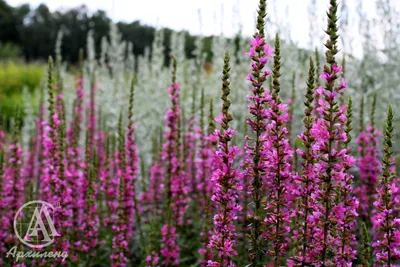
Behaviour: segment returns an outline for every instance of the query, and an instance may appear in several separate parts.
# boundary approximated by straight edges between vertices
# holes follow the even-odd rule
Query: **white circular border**
[[[13,225],[14,231],[17,237],[22,243],[31,248],[42,248],[46,247],[50,245],[54,242],[54,238],[50,241],[44,244],[37,245],[35,244],[31,244],[27,242],[20,236],[18,231],[17,228],[17,219],[22,210],[23,209],[27,206],[32,205],[30,204],[35,204],[39,203],[46,206],[51,208],[54,212],[55,208],[52,204],[51,204],[45,201],[39,200],[33,200],[35,201],[30,201],[21,206],[14,217]]]

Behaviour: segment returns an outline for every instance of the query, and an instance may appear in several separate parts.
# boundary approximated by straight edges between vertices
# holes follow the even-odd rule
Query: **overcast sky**
[[[53,11],[59,9],[65,9],[85,4],[91,12],[100,9],[105,10],[114,21],[122,21],[129,22],[137,20],[150,25],[167,27],[178,30],[185,29],[194,34],[214,35],[222,32],[227,36],[232,36],[242,27],[243,34],[249,36],[253,34],[256,11],[259,0],[6,0],[10,5],[15,6],[25,3],[30,3],[34,8],[43,2]],[[277,16],[279,24],[290,28],[291,39],[304,48],[310,43],[309,32],[309,21],[308,10],[311,0],[268,0],[268,12],[275,22]],[[315,26],[320,33],[325,26],[322,17],[328,7],[329,0],[316,0],[318,7],[317,13],[321,16]],[[350,27],[350,31],[357,33],[357,15],[355,11],[357,4],[360,0],[341,0],[340,2],[346,1],[351,11],[349,18],[350,23],[354,23],[355,27]],[[375,0],[363,0],[363,11],[369,14],[373,14],[375,9]],[[202,27],[200,27],[199,10],[201,14]]]

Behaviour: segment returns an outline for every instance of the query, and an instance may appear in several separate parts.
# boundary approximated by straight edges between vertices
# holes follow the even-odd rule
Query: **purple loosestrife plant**
[[[293,238],[295,245],[295,254],[293,258],[288,260],[288,266],[307,266],[314,262],[320,252],[321,247],[316,242],[315,235],[321,234],[321,230],[317,226],[317,220],[321,215],[316,202],[314,193],[318,188],[316,184],[316,174],[314,165],[317,155],[313,148],[315,140],[311,132],[314,120],[313,113],[314,108],[313,104],[315,85],[314,72],[315,72],[313,60],[310,57],[310,65],[307,83],[307,90],[304,103],[305,107],[303,122],[305,127],[305,131],[297,137],[303,141],[304,149],[298,149],[296,152],[300,155],[303,160],[301,173],[294,176],[296,187],[293,195],[299,199],[298,209],[293,211],[293,217],[298,218],[297,223],[294,227],[292,240]]]
[[[120,175],[121,171],[119,168],[119,151],[113,152],[110,156],[110,164],[108,171],[106,167],[106,173],[110,172],[110,177],[106,181],[105,187],[107,196],[106,197],[106,201],[108,217],[105,221],[106,225],[110,225],[111,226],[117,223],[119,200],[118,201],[119,191]]]
[[[325,45],[327,49],[325,54],[326,60],[321,78],[325,80],[325,87],[319,87],[316,91],[318,97],[318,104],[316,109],[318,116],[313,126],[312,133],[316,141],[314,148],[319,151],[319,156],[318,161],[315,166],[318,176],[320,191],[315,192],[321,207],[322,215],[320,219],[320,226],[323,230],[318,242],[322,243],[322,249],[319,264],[323,266],[332,266],[333,262],[328,258],[332,250],[332,211],[334,200],[335,178],[343,175],[341,170],[334,167],[340,163],[336,161],[342,156],[336,149],[338,142],[345,140],[346,136],[344,132],[341,132],[341,125],[346,122],[346,118],[336,101],[337,96],[343,89],[342,85],[336,86],[336,81],[341,73],[342,68],[336,64],[335,56],[338,52],[337,41],[339,37],[337,33],[337,19],[336,14],[338,6],[335,0],[331,0],[328,14],[328,25],[327,29],[328,39]]]
[[[343,69],[336,62],[335,57],[338,51],[337,42],[338,36],[337,31],[337,10],[338,6],[335,0],[331,0],[328,14],[328,24],[326,32],[329,37],[325,45],[327,49],[325,54],[326,60],[321,78],[325,80],[325,86],[317,88],[316,92],[319,97],[316,110],[319,114],[313,126],[312,134],[316,141],[313,148],[319,152],[318,161],[315,166],[318,177],[319,190],[315,192],[322,214],[319,227],[323,229],[322,234],[318,237],[318,241],[322,246],[319,265],[324,266],[337,266],[332,257],[338,250],[338,238],[335,227],[338,217],[340,221],[346,219],[344,204],[340,198],[339,193],[335,202],[335,191],[343,185],[347,183],[343,181],[349,178],[346,166],[353,166],[354,160],[348,153],[347,149],[340,149],[339,143],[346,142],[347,138],[342,126],[347,120],[345,114],[345,107],[340,107],[337,102],[338,94],[342,92],[347,86],[343,78],[338,85],[336,83]]]
[[[141,228],[141,218],[139,212],[139,203],[137,200],[135,183],[137,179],[139,172],[139,160],[138,149],[136,145],[135,134],[136,127],[133,120],[134,91],[134,79],[132,79],[129,103],[128,119],[127,140],[126,146],[127,158],[127,174],[125,182],[125,193],[126,203],[125,210],[128,221],[128,228],[127,239],[129,240],[133,238],[133,233],[134,221],[136,221],[136,227],[138,231],[140,238],[141,245],[143,246],[144,239]]]
[[[105,135],[104,149],[103,154],[100,154],[100,163],[98,171],[99,179],[99,198],[100,196],[99,214],[100,226],[107,227],[108,222],[107,217],[109,216],[109,212],[107,204],[108,200],[108,189],[110,182],[110,162],[111,158],[110,145],[110,137]]]
[[[211,202],[211,197],[213,194],[215,182],[209,179],[217,166],[216,162],[218,162],[215,151],[218,138],[214,133],[216,128],[213,109],[213,98],[210,99],[209,118],[208,132],[205,136],[204,130],[204,126],[202,127],[204,136],[202,142],[204,142],[201,154],[201,161],[200,161],[202,170],[198,169],[198,173],[202,173],[201,182],[200,184],[203,196],[204,214],[203,230],[200,234],[202,242],[202,245],[198,252],[203,256],[199,264],[203,267],[206,266],[208,261],[214,259],[214,253],[208,246],[209,239],[212,234],[211,227],[212,229],[212,216],[213,206]],[[202,100],[204,103],[204,94],[202,94]]]
[[[69,187],[76,189],[74,194],[72,194],[73,202],[72,201],[73,224],[73,229],[78,229],[80,224],[79,219],[79,212],[83,204],[82,187],[84,179],[84,171],[83,173],[84,163],[81,159],[81,149],[79,146],[79,141],[81,130],[81,125],[83,120],[82,116],[84,112],[83,104],[84,100],[84,91],[83,87],[84,81],[82,70],[76,82],[76,96],[74,100],[72,116],[73,118],[70,123],[67,133],[68,146],[67,147],[68,171],[66,174],[67,179],[69,182]]]
[[[266,255],[273,256],[274,266],[280,266],[288,247],[288,236],[290,220],[290,210],[292,198],[290,190],[290,186],[292,182],[292,178],[290,162],[292,161],[292,153],[287,136],[288,132],[286,126],[289,120],[289,116],[287,112],[287,105],[282,103],[279,95],[280,91],[280,69],[281,65],[280,60],[280,38],[276,34],[273,76],[272,100],[269,104],[267,115],[270,121],[267,126],[265,147],[266,149],[267,167],[266,172],[266,184],[269,190],[265,208],[266,212],[266,218],[264,219],[265,229],[263,236],[269,244]]]
[[[376,266],[385,266],[389,267],[393,266],[397,266],[397,263],[400,259],[400,219],[397,212],[399,206],[400,200],[397,193],[400,189],[394,178],[395,176],[391,169],[392,162],[391,158],[393,154],[393,140],[394,125],[393,123],[394,119],[392,108],[390,105],[388,111],[387,118],[385,122],[384,133],[384,154],[382,162],[382,175],[377,186],[378,190],[377,200],[374,203],[375,209],[375,213],[372,218],[373,228],[375,231],[373,246],[375,256],[376,254],[375,263]]]
[[[85,238],[78,242],[81,251],[86,253],[89,257],[95,257],[95,249],[98,243],[98,238],[99,216],[97,212],[97,205],[96,201],[97,191],[97,184],[95,183],[96,169],[96,161],[97,159],[96,150],[90,149],[89,147],[90,143],[88,130],[86,134],[85,165],[85,172],[83,184],[84,192],[82,196],[83,209],[84,211],[82,215],[81,231]],[[93,158],[91,161],[89,153],[92,151],[93,153]]]
[[[238,241],[239,258],[238,263],[239,265],[243,264],[248,263],[249,259],[249,248],[252,228],[250,224],[250,220],[252,219],[253,209],[251,209],[252,202],[251,195],[251,180],[252,178],[246,170],[250,168],[248,165],[253,161],[248,160],[246,147],[246,142],[244,142],[242,148],[239,152],[239,156],[240,160],[239,165],[243,172],[243,176],[240,182],[242,189],[239,196],[239,201],[242,209],[238,217],[239,225],[240,227],[238,231]],[[243,136],[245,141],[249,133],[249,128],[247,122],[248,118],[246,117],[244,121],[244,129]]]
[[[229,146],[235,131],[229,128],[229,123],[232,119],[232,114],[228,111],[231,103],[228,97],[230,93],[229,81],[230,75],[230,57],[227,50],[224,58],[224,64],[222,80],[222,112],[216,121],[221,124],[221,130],[216,130],[215,133],[219,139],[218,149],[216,153],[219,159],[219,164],[216,170],[214,171],[211,179],[216,183],[214,193],[211,199],[216,205],[216,213],[214,216],[214,231],[208,246],[216,251],[216,257],[215,261],[209,260],[207,266],[212,267],[217,267],[234,266],[233,259],[237,254],[234,248],[236,234],[235,229],[235,221],[237,217],[237,212],[241,211],[241,206],[237,203],[238,193],[241,189],[238,180],[241,175],[233,166],[234,161],[238,153],[238,147]]]
[[[156,155],[153,161],[153,163],[149,170],[150,176],[149,178],[150,182],[147,190],[140,195],[140,202],[148,205],[150,210],[148,212],[154,216],[161,214],[162,193],[164,189],[164,186],[162,178],[163,174],[163,168],[160,157],[162,155]],[[158,154],[162,154],[157,152],[156,152]]]
[[[18,242],[14,233],[13,232],[13,223],[14,217],[17,211],[23,203],[24,199],[24,182],[21,175],[21,170],[23,162],[23,153],[22,149],[19,145],[19,130],[17,125],[13,135],[12,142],[8,147],[8,154],[5,159],[3,179],[2,178],[3,186],[2,194],[3,198],[2,202],[3,210],[3,218],[2,227],[5,236],[1,240],[10,247],[17,244]]]
[[[3,240],[7,247],[17,246],[20,250],[22,248],[13,231],[13,221],[18,209],[22,206],[25,199],[24,192],[24,180],[22,179],[21,170],[23,163],[23,151],[19,144],[19,134],[20,128],[18,124],[15,126],[12,144],[8,148],[7,166],[6,166],[3,179],[5,182],[3,195],[6,199],[4,211],[2,224],[4,224],[6,231],[6,236]],[[12,261],[12,266],[19,267],[25,267],[25,263],[17,263],[14,258]]]
[[[100,227],[105,224],[104,217],[106,213],[105,202],[106,197],[105,192],[105,187],[106,181],[104,175],[105,170],[108,163],[107,158],[109,154],[107,150],[107,137],[104,131],[99,129],[97,132],[96,149],[96,156],[95,173],[98,178],[96,185],[97,187],[96,191],[97,191],[96,197],[97,197],[97,213],[99,220]],[[102,127],[104,130],[104,126],[99,126]],[[98,118],[101,118],[100,114]]]
[[[43,146],[43,155],[42,159],[44,160],[41,182],[42,186],[41,187],[43,199],[54,205],[61,202],[63,196],[62,193],[66,188],[60,179],[64,179],[65,175],[60,173],[61,169],[61,157],[64,158],[65,154],[59,150],[63,146],[60,146],[62,128],[61,130],[62,123],[60,115],[61,109],[62,95],[57,93],[59,92],[55,89],[53,75],[53,62],[50,56],[48,66],[48,113],[49,117],[44,130],[43,133],[45,137],[42,138]],[[61,228],[61,213],[55,212],[56,224]],[[65,162],[63,162],[63,167],[65,172]]]
[[[171,189],[173,202],[172,203],[173,218],[176,226],[183,227],[185,223],[189,224],[191,223],[190,219],[185,221],[186,211],[188,210],[190,199],[187,197],[190,190],[189,182],[193,182],[193,178],[190,170],[186,169],[183,164],[184,160],[181,156],[182,156],[182,152],[183,146],[181,143],[181,136],[182,138],[181,129],[182,129],[181,124],[183,119],[183,115],[179,117],[177,130],[178,128],[176,145],[177,149],[176,157],[177,161],[173,161],[173,169],[171,179]],[[190,178],[189,180],[186,178]]]
[[[355,160],[350,154],[351,150],[350,143],[352,138],[350,134],[352,127],[351,125],[352,121],[352,99],[349,97],[346,116],[346,123],[343,129],[346,135],[346,139],[344,142],[344,149],[339,153],[343,153],[343,159],[340,164],[335,166],[337,168],[341,168],[341,172],[338,176],[336,194],[337,194],[336,199],[337,204],[335,206],[332,210],[336,220],[335,230],[337,236],[334,241],[335,251],[334,263],[338,266],[347,266],[351,265],[356,256],[356,251],[355,247],[356,243],[356,238],[354,233],[356,222],[356,218],[358,215],[356,211],[359,203],[352,193],[353,185],[353,175],[350,174],[348,170],[354,166]]]
[[[110,255],[111,263],[111,267],[123,267],[127,265],[128,259],[128,241],[126,238],[127,236],[128,226],[126,214],[125,210],[126,202],[128,201],[125,197],[126,166],[125,147],[125,133],[122,126],[122,113],[121,111],[118,125],[119,129],[119,136],[118,163],[116,175],[119,179],[118,192],[118,207],[117,211],[118,219],[116,223],[112,225],[113,232],[112,243],[112,254]]]
[[[253,267],[260,262],[262,255],[261,240],[262,226],[264,217],[262,204],[264,196],[263,180],[266,172],[266,163],[267,161],[265,147],[266,138],[265,133],[266,129],[267,111],[264,105],[271,100],[271,96],[265,90],[263,85],[267,78],[271,72],[264,69],[273,54],[273,50],[266,42],[264,38],[264,30],[266,11],[266,0],[260,0],[257,22],[257,32],[251,40],[250,52],[246,54],[252,59],[252,71],[247,77],[252,86],[252,95],[246,97],[250,103],[248,108],[251,115],[247,121],[250,130],[254,136],[252,137],[246,137],[247,141],[245,147],[246,153],[245,164],[247,167],[246,172],[247,178],[252,180],[249,189],[249,194],[251,194],[253,210],[252,215],[248,216],[249,222],[251,225],[251,233],[249,255],[249,259]]]
[[[181,109],[179,104],[180,88],[176,81],[176,59],[173,57],[172,85],[168,89],[172,104],[171,108],[167,111],[165,118],[168,129],[165,135],[167,141],[163,146],[162,159],[167,164],[165,172],[166,210],[167,210],[166,223],[163,225],[161,230],[163,247],[160,254],[162,255],[163,259],[162,263],[166,266],[170,266],[179,265],[179,255],[180,249],[177,243],[177,234],[172,217],[172,213],[174,202],[178,187],[181,186],[180,180],[183,180],[180,176],[180,159],[178,155],[180,148],[180,144],[178,147],[179,131],[179,121],[181,118]]]
[[[66,173],[67,173],[67,167],[66,152],[65,139],[66,135],[65,124],[65,120],[64,115],[61,119],[60,127],[58,127],[58,147],[59,169],[59,189],[56,193],[61,195],[60,203],[63,209],[58,209],[56,214],[60,216],[56,216],[60,222],[62,238],[60,240],[61,244],[57,244],[61,251],[68,252],[70,244],[69,237],[68,233],[73,225],[72,218],[72,210],[71,210],[73,201],[72,196],[72,189],[69,184]],[[65,106],[62,97],[60,101],[61,106]],[[63,263],[65,264],[65,260]]]
[[[371,223],[370,219],[374,208],[373,203],[376,197],[376,188],[381,166],[379,157],[380,153],[378,146],[379,143],[378,138],[382,134],[375,128],[374,121],[374,115],[376,99],[376,95],[374,95],[370,119],[371,117],[371,122],[369,126],[368,125],[364,131],[363,127],[360,127],[360,133],[357,142],[359,146],[359,156],[357,164],[359,169],[360,174],[359,187],[354,191],[359,200],[360,204],[358,211],[361,217],[367,224],[370,228]],[[360,117],[361,122],[364,121]]]

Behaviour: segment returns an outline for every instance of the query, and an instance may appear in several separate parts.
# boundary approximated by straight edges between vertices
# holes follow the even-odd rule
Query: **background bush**
[[[14,115],[18,107],[22,109],[25,105],[24,100],[31,100],[34,105],[39,101],[35,101],[33,92],[39,89],[44,76],[45,66],[41,63],[33,63],[27,64],[23,62],[17,62],[9,60],[7,61],[0,62],[0,112],[2,119],[8,123],[9,119]],[[24,98],[23,94],[23,88],[26,88],[27,91],[31,93],[28,98]]]

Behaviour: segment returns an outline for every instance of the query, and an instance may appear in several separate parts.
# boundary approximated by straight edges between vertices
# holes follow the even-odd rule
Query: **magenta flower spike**
[[[162,160],[167,163],[165,175],[166,204],[167,214],[166,223],[163,225],[161,230],[162,238],[161,242],[163,246],[160,253],[162,257],[162,264],[167,265],[179,265],[179,255],[180,249],[177,243],[177,233],[175,225],[183,222],[183,217],[185,205],[181,200],[185,195],[180,195],[180,192],[183,192],[185,184],[184,178],[181,174],[181,164],[179,155],[180,147],[179,139],[180,135],[179,124],[181,109],[179,104],[180,88],[179,84],[176,81],[176,61],[174,57],[173,60],[172,85],[168,88],[172,105],[165,116],[166,124],[168,129],[165,135],[166,141],[163,145]]]
[[[122,111],[120,114],[118,126],[119,130],[118,153],[118,161],[116,173],[116,178],[119,180],[118,185],[118,190],[117,195],[118,195],[117,218],[117,222],[112,224],[113,235],[112,238],[112,254],[110,255],[111,263],[111,267],[124,267],[128,265],[129,241],[127,238],[128,229],[129,225],[129,218],[126,217],[126,213],[125,209],[127,201],[131,200],[126,199],[125,190],[126,185],[125,183],[127,174],[125,145],[126,147],[125,138],[125,133],[122,127]]]
[[[346,140],[344,141],[343,156],[341,164],[338,167],[342,168],[343,174],[338,175],[341,179],[337,181],[336,197],[337,201],[332,210],[333,214],[336,219],[336,223],[335,228],[337,236],[334,240],[333,246],[335,250],[334,263],[340,266],[347,266],[352,263],[356,256],[356,238],[355,233],[356,219],[358,215],[357,210],[359,202],[353,194],[353,175],[349,173],[349,169],[355,166],[355,159],[350,155],[351,151],[350,143],[352,138],[350,134],[352,127],[351,125],[352,121],[352,98],[349,97],[346,113],[346,122],[345,126],[341,128],[346,133]]]
[[[395,179],[395,175],[392,171],[393,139],[394,125],[393,123],[394,119],[392,108],[390,105],[388,111],[387,118],[385,122],[384,135],[384,155],[382,161],[382,175],[379,180],[377,187],[378,192],[377,199],[374,203],[375,213],[372,218],[373,228],[376,231],[373,240],[373,247],[375,258],[375,266],[397,266],[397,263],[400,259],[400,227],[399,206],[400,200],[398,192],[399,190],[398,179]]]
[[[374,208],[373,204],[376,199],[377,190],[376,189],[378,178],[381,172],[381,165],[379,157],[381,153],[378,147],[379,143],[378,138],[382,135],[380,131],[375,128],[374,121],[374,115],[376,99],[376,95],[374,95],[371,111],[371,123],[364,130],[362,126],[357,141],[359,147],[358,151],[360,155],[357,161],[358,169],[359,167],[360,176],[359,187],[355,188],[355,193],[360,203],[358,210],[361,218],[370,226],[372,213]]]
[[[267,164],[265,180],[267,188],[266,215],[264,220],[265,230],[262,235],[268,242],[268,247],[266,253],[273,258],[274,266],[280,266],[288,247],[288,235],[290,228],[290,210],[293,198],[290,187],[293,182],[291,163],[293,153],[290,147],[287,135],[288,132],[286,126],[289,121],[288,106],[282,103],[279,95],[280,89],[280,40],[278,35],[276,35],[275,44],[275,50],[273,74],[273,86],[271,94],[271,99],[267,113],[267,117],[269,121],[264,135]]]
[[[198,191],[202,197],[200,202],[202,206],[203,220],[203,227],[200,235],[202,243],[198,252],[201,255],[200,266],[204,267],[207,266],[208,261],[214,259],[214,253],[208,246],[209,239],[212,234],[212,220],[213,206],[211,202],[211,198],[213,194],[215,183],[210,178],[218,165],[215,163],[219,162],[216,153],[216,142],[218,137],[214,135],[215,129],[215,122],[213,112],[213,101],[212,97],[210,100],[209,123],[208,132],[206,135],[204,128],[204,119],[203,121],[204,113],[204,90],[202,91],[201,106],[201,118],[200,122],[201,128],[201,145],[199,153],[199,159],[197,171],[198,179]]]
[[[335,0],[331,0],[328,14],[328,24],[326,32],[329,38],[326,42],[326,63],[320,78],[325,80],[325,86],[316,90],[319,96],[316,110],[319,115],[315,121],[311,131],[313,137],[316,141],[312,148],[318,152],[318,157],[315,166],[319,188],[315,192],[315,197],[320,205],[319,209],[322,214],[319,218],[319,226],[322,230],[321,234],[316,236],[318,244],[321,244],[321,251],[318,264],[325,266],[348,266],[352,261],[355,255],[352,243],[353,236],[352,228],[357,212],[350,215],[358,205],[356,199],[346,199],[353,194],[351,186],[352,177],[347,170],[354,165],[355,160],[349,153],[347,148],[341,148],[341,144],[346,142],[349,136],[344,130],[342,125],[348,123],[346,115],[346,106],[339,107],[338,102],[339,95],[344,89],[344,82],[337,83],[343,68],[337,64],[335,57],[338,52],[337,41],[338,37],[337,30],[337,12],[338,6]],[[339,256],[341,261],[337,262]],[[347,231],[345,235],[343,231]]]
[[[299,203],[292,212],[293,219],[296,223],[294,226],[292,239],[295,244],[300,244],[296,247],[294,257],[288,259],[288,266],[300,266],[309,265],[315,262],[321,251],[321,247],[316,244],[316,237],[322,233],[317,224],[319,218],[322,214],[316,201],[314,193],[318,190],[317,181],[317,175],[314,164],[317,157],[317,151],[313,150],[313,146],[316,140],[312,137],[311,130],[313,126],[314,119],[313,115],[314,111],[313,103],[315,86],[314,63],[310,57],[310,65],[307,83],[307,90],[305,103],[305,109],[303,122],[306,130],[297,137],[303,142],[304,149],[298,149],[296,152],[300,155],[303,160],[302,167],[302,171],[298,174],[294,176],[295,185],[293,194],[299,201]]]
[[[236,266],[233,262],[233,257],[237,255],[234,247],[236,238],[235,225],[235,221],[237,218],[237,213],[241,210],[241,206],[237,203],[238,193],[241,189],[239,182],[241,175],[238,170],[233,167],[234,161],[238,153],[238,147],[234,146],[229,146],[235,131],[229,128],[229,123],[232,119],[232,115],[229,111],[230,102],[228,96],[230,93],[229,83],[230,73],[230,57],[228,51],[226,51],[224,59],[222,94],[221,98],[223,101],[222,112],[219,117],[215,119],[221,126],[221,130],[216,130],[214,135],[218,136],[219,142],[218,149],[216,154],[219,159],[217,169],[214,171],[211,179],[216,183],[214,193],[211,199],[216,205],[216,213],[214,216],[214,232],[210,239],[208,246],[216,252],[216,256],[214,260],[209,260],[207,266],[212,267]]]
[[[264,28],[266,12],[266,0],[260,0],[257,23],[257,31],[250,43],[250,50],[247,54],[252,60],[251,64],[252,72],[247,76],[247,80],[251,82],[252,88],[252,94],[246,97],[250,103],[248,107],[251,116],[247,120],[248,128],[254,134],[251,136],[246,136],[244,166],[246,166],[246,179],[251,180],[247,190],[253,202],[251,216],[246,215],[251,226],[249,256],[250,261],[253,267],[260,261],[263,255],[261,242],[262,226],[265,215],[263,209],[262,200],[265,195],[265,177],[267,169],[267,154],[265,144],[267,138],[265,134],[267,129],[267,111],[266,104],[270,102],[272,98],[268,91],[265,91],[263,84],[271,73],[271,71],[265,69],[267,63],[273,55],[273,49],[266,42],[264,36]]]

